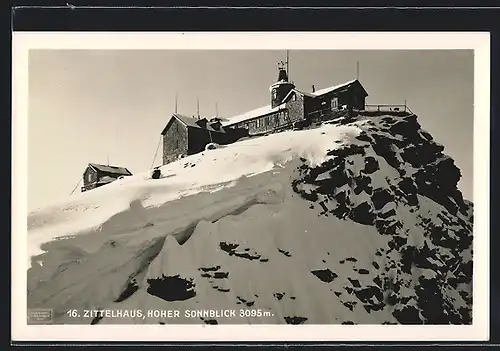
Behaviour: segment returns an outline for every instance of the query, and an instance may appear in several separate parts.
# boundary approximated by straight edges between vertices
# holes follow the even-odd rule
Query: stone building
[[[239,137],[240,133],[236,130],[232,130],[231,133],[226,133],[219,119],[215,118],[208,120],[205,118],[190,117],[179,114],[173,114],[167,123],[161,134],[163,137],[163,165],[177,160],[182,157],[201,152],[206,148],[207,144],[212,143],[223,145],[236,141]]]
[[[227,144],[237,141],[240,137],[262,135],[288,129],[304,127],[314,122],[327,120],[359,110],[364,110],[367,92],[358,80],[352,80],[345,83],[316,91],[308,92],[297,89],[289,79],[287,71],[283,65],[278,67],[278,80],[269,87],[270,97],[270,104],[242,114],[228,118],[216,118],[208,120],[204,118],[189,117],[178,114],[172,115],[162,132],[163,140],[163,165],[175,161],[181,157],[204,151],[208,143]]]

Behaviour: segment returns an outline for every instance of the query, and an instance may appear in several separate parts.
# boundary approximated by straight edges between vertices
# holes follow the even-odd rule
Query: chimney
[[[316,86],[312,85],[312,90],[313,94],[315,91],[315,87]]]

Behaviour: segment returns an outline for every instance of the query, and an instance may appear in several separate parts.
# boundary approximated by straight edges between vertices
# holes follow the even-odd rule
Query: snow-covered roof
[[[292,89],[296,92],[302,95],[310,97],[314,97],[315,95],[313,93],[309,93],[296,89]]]
[[[264,106],[235,116],[223,119],[221,117],[221,122],[222,126],[228,126],[262,116],[273,113],[285,108],[285,103],[282,104],[273,108],[269,105]],[[313,93],[309,93],[293,88],[285,97],[282,101],[286,101],[289,96],[292,92],[295,92],[302,95],[314,98],[343,88],[348,86],[353,83],[357,81],[356,79],[344,83],[319,90]],[[194,118],[179,116],[181,115],[177,115],[178,118],[181,117],[186,120],[185,124],[189,125],[188,123],[195,124],[192,126],[200,128],[200,126],[196,123],[198,120]],[[288,83],[290,82],[281,81],[273,84],[281,84]]]
[[[222,120],[222,125],[227,126],[255,118],[277,112],[285,108],[285,103],[272,108],[270,104],[244,113],[239,115],[228,118]]]
[[[127,168],[123,167],[112,166],[106,165],[97,164],[93,163],[89,163],[89,166],[93,168],[94,170],[109,173],[123,175],[132,175],[132,174]]]
[[[323,95],[348,86],[349,85],[357,81],[356,79],[341,84],[339,85],[333,86],[318,90],[311,94],[311,95],[316,97],[317,96]]]

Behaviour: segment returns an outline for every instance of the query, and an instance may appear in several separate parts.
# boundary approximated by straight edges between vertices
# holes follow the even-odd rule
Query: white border
[[[57,33],[13,32],[13,181],[12,192],[12,340],[19,341],[288,341],[452,341],[488,340],[489,336],[489,159],[490,71],[490,35],[486,32],[439,33],[427,32],[398,33],[368,32],[295,32],[201,33],[123,33],[105,32],[83,33]],[[189,325],[100,325],[28,326],[26,322],[26,277],[27,170],[28,55],[29,49],[127,49],[131,50],[152,49],[217,49],[232,50],[255,49],[280,50],[317,49],[355,50],[473,49],[475,57],[474,72],[474,242],[473,325],[461,326],[324,325],[235,325],[231,326]]]

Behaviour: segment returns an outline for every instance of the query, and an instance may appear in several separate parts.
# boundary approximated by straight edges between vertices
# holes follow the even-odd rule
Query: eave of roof
[[[112,166],[104,165],[93,163],[89,163],[89,167],[90,167],[95,170],[93,171],[99,172],[97,171],[104,172],[113,174],[126,175],[132,175],[132,174],[128,169],[124,167]]]
[[[341,89],[345,88],[350,85],[357,83],[362,89],[366,95],[367,96],[368,95],[366,91],[359,81],[356,79],[338,85],[329,87],[315,91],[315,92],[311,94],[315,97],[321,96]]]
[[[250,121],[250,120],[268,115],[279,111],[285,108],[285,104],[281,104],[273,108],[269,105],[264,106],[244,113],[239,115],[234,116],[226,119],[221,122],[224,127],[229,126],[246,121]]]

